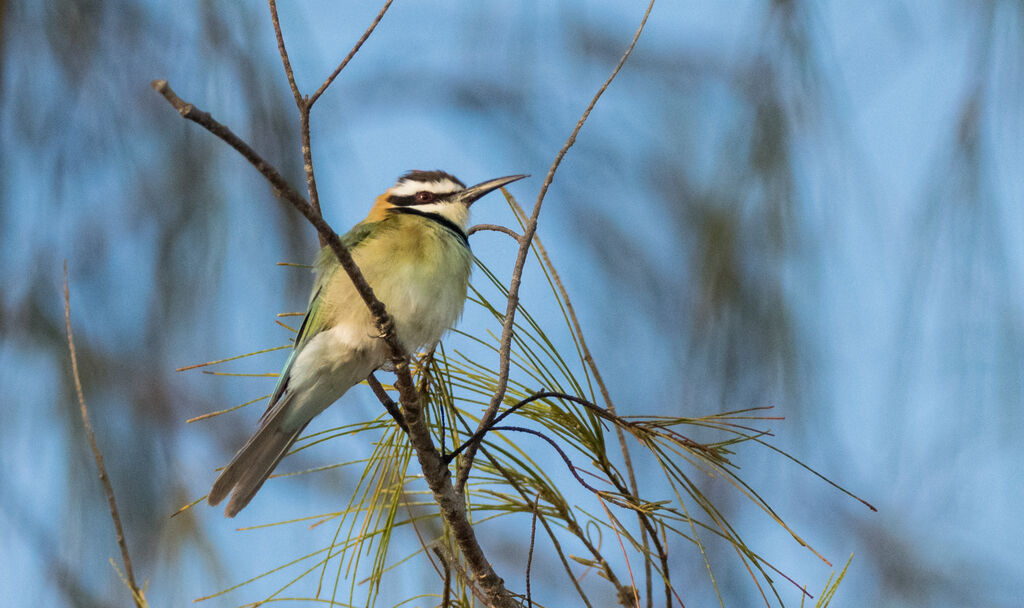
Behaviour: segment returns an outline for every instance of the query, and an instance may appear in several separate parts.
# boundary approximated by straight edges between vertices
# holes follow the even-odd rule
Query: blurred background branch
[[[64,309],[65,324],[67,335],[67,344],[76,396],[84,431],[87,436],[99,477],[107,500],[109,512],[114,526],[116,540],[121,553],[125,581],[135,604],[139,608],[148,607],[143,590],[137,585],[131,559],[120,516],[116,503],[115,494],[110,481],[101,451],[96,441],[82,387],[78,365],[77,354],[74,343],[71,319],[70,291],[66,263],[65,262],[63,277]]]

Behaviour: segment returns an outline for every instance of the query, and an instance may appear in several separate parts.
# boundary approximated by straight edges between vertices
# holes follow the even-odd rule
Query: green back
[[[320,250],[315,266],[317,277],[306,314],[295,338],[293,350],[286,363],[268,405],[267,413],[277,402],[286,388],[290,370],[297,355],[310,339],[325,329],[322,312],[322,290],[332,276],[340,267],[334,252],[328,245]],[[357,249],[373,232],[381,222],[359,223],[348,232],[340,237],[342,244],[351,251]]]

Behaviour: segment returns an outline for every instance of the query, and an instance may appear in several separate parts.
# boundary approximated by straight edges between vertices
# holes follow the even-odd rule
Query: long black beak
[[[458,193],[458,200],[463,203],[468,207],[480,198],[489,193],[512,182],[528,177],[528,175],[514,175],[489,180],[465,189]]]

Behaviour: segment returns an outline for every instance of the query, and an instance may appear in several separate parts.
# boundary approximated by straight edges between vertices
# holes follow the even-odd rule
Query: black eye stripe
[[[396,206],[407,206],[412,205],[419,204],[416,199],[416,195],[401,196],[395,195],[390,195],[388,198],[388,202]]]
[[[419,193],[404,196],[394,195],[389,195],[388,202],[394,205],[403,207],[408,206],[412,206],[426,204],[433,204],[442,201],[453,193],[430,193],[433,194],[433,199],[429,201],[424,202],[417,200],[417,194]]]

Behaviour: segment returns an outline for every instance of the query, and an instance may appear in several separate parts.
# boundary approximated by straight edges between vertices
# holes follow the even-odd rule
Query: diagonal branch
[[[592,372],[608,411],[613,415],[617,415],[616,409],[607,386],[585,339],[580,322],[566,288],[539,236],[534,237],[537,252],[549,272],[569,315],[574,333],[582,352],[584,361]],[[615,425],[615,431],[622,455],[628,478],[630,492],[639,499],[639,489],[631,456],[622,426]],[[647,528],[641,523],[641,536],[645,559],[644,565],[645,575],[645,595],[648,608],[653,605],[651,561],[648,557],[649,543]],[[522,221],[526,220],[526,213],[514,198],[509,197],[509,202]],[[637,518],[645,518],[644,514],[638,511]],[[668,556],[662,556],[664,562]]]
[[[298,88],[286,49],[280,24],[275,0],[268,0],[272,23],[278,49],[286,75],[287,80],[297,106],[301,112],[306,105],[305,101]]]
[[[366,30],[347,55],[319,88],[308,99],[308,106],[311,107],[333,82],[340,73],[348,64],[373,32],[384,16],[392,4],[393,0],[386,0],[381,9]]]
[[[396,423],[403,432],[408,433],[408,429],[401,411],[383,387],[373,372],[367,378],[367,382],[378,399],[387,412],[392,416]]]
[[[208,113],[180,99],[165,80],[154,80],[150,85],[159,93],[185,118],[197,123],[230,145],[251,163],[272,185],[277,195],[283,198],[294,207],[313,225],[335,254],[341,265],[353,282],[358,292],[372,313],[382,337],[388,345],[393,358],[405,358],[404,348],[394,334],[392,320],[355,263],[350,253],[330,226],[296,190],[290,186],[277,170],[259,155],[254,149]]]
[[[610,75],[594,95],[563,146],[559,151],[550,167],[540,190],[529,219],[525,225],[511,279],[499,348],[499,368],[498,385],[478,425],[478,429],[484,429],[490,425],[505,396],[509,378],[511,355],[511,346],[522,275],[529,250],[537,229],[538,218],[547,192],[565,155],[574,144],[580,131],[599,100],[615,78],[631,54],[647,22],[655,0],[650,0],[642,19],[629,45]],[[455,486],[458,492],[463,492],[474,460],[477,444],[473,444],[467,449],[457,472]]]

